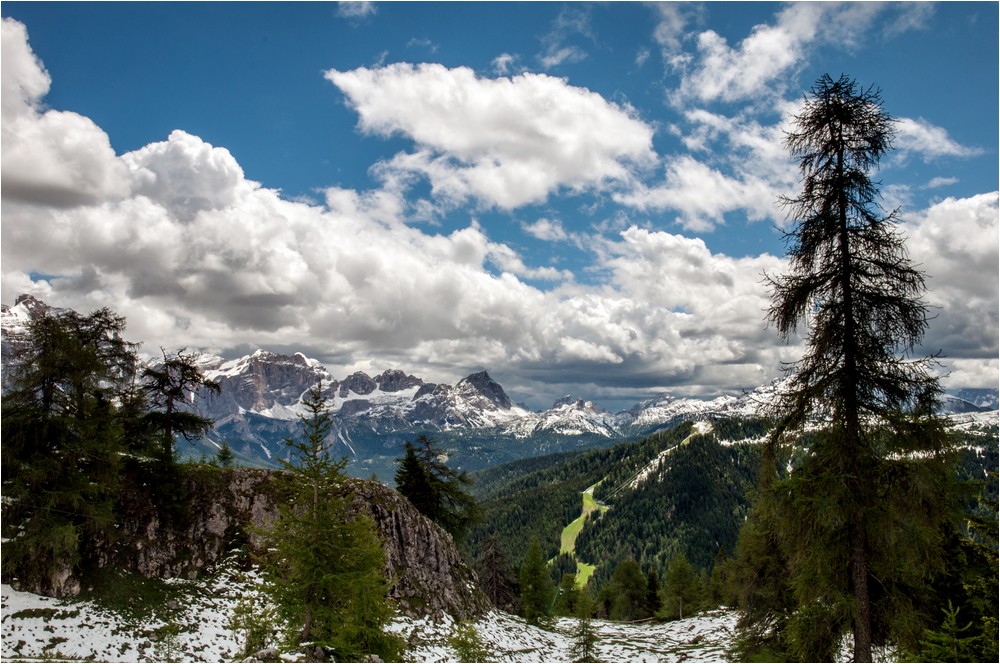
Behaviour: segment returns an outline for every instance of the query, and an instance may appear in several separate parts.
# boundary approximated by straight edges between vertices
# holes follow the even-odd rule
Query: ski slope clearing
[[[602,513],[608,510],[608,506],[597,502],[593,495],[597,483],[582,492],[582,508],[580,516],[564,528],[561,534],[561,553],[575,553],[575,543],[588,517],[592,512],[600,510]],[[577,572],[576,583],[579,588],[585,586],[597,566],[577,560]]]

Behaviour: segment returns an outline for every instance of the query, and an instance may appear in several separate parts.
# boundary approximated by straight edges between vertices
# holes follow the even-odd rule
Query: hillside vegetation
[[[562,537],[568,526],[579,531],[573,543],[576,560],[596,564],[594,578],[597,589],[604,585],[619,562],[632,556],[646,570],[655,570],[662,578],[670,561],[677,553],[686,556],[695,566],[710,572],[719,551],[732,551],[748,506],[748,494],[754,483],[760,456],[750,440],[766,429],[764,422],[747,420],[722,420],[714,422],[709,433],[699,434],[691,421],[640,440],[604,449],[525,460],[476,474],[476,487],[485,516],[469,537],[471,554],[477,554],[476,543],[490,533],[496,533],[517,561],[520,544],[537,535],[549,558],[568,551]],[[593,490],[593,499],[607,505],[607,510],[590,511],[589,517],[581,518],[581,492]]]

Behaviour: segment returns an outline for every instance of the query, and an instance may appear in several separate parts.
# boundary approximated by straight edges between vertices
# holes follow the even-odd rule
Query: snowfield
[[[82,659],[105,662],[180,661],[234,661],[241,645],[227,626],[234,605],[249,590],[238,575],[224,571],[200,581],[172,580],[166,584],[175,593],[161,606],[114,612],[91,601],[65,601],[17,591],[6,585],[2,586],[2,659]],[[641,623],[626,624],[595,620],[592,624],[600,640],[596,647],[600,661],[621,662],[725,661],[736,617],[734,612],[716,611],[688,619],[663,624]],[[478,634],[495,662],[569,662],[575,619],[558,619],[552,632],[528,625],[521,618],[494,610],[476,623]],[[455,625],[449,619],[439,622],[398,617],[389,628],[404,637],[410,648],[405,656],[409,661],[430,662],[456,661],[447,641]]]
[[[618,623],[596,620],[592,623],[599,640],[596,649],[599,662],[710,662],[725,661],[736,619],[736,612],[714,611],[688,619],[661,624],[647,623]],[[487,649],[493,653],[491,661],[508,662],[573,662],[570,652],[573,642],[572,633],[577,623],[575,619],[561,618],[556,621],[553,631],[546,631],[529,625],[521,618],[494,610],[476,624],[477,632]],[[447,645],[447,637],[451,630],[451,624],[432,624],[422,621],[399,621],[392,628],[417,645],[408,655],[410,659],[423,662],[440,662],[455,661],[455,654]]]

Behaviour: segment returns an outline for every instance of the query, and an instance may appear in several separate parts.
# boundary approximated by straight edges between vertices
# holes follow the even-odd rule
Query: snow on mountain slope
[[[1000,412],[995,410],[991,411],[967,412],[952,414],[948,416],[953,428],[960,431],[988,431],[990,428],[1000,426]]]
[[[632,489],[637,488],[647,479],[657,474],[668,458],[679,446],[687,444],[694,436],[710,434],[713,429],[711,422],[701,420],[694,423],[691,434],[676,446],[664,450],[655,457],[628,482],[626,484],[627,488]]]
[[[361,372],[336,380],[320,362],[301,353],[285,355],[261,349],[233,360],[209,354],[195,354],[197,363],[208,377],[220,383],[222,391],[196,399],[193,408],[216,423],[216,443],[226,440],[266,459],[280,453],[283,438],[292,434],[303,411],[301,399],[305,392],[321,381],[335,421],[337,438],[352,455],[359,438],[367,438],[369,451],[381,446],[371,437],[437,431],[512,438],[528,442],[537,438],[581,439],[607,441],[638,438],[687,420],[717,417],[756,417],[766,412],[780,394],[786,379],[778,379],[740,396],[725,395],[712,399],[679,398],[665,394],[618,413],[608,413],[589,401],[567,397],[540,413],[513,403],[502,387],[485,372],[471,374],[454,385],[430,383],[399,370],[389,370],[373,377]],[[58,310],[30,296],[20,296],[14,306],[1,308],[3,362],[11,360],[13,346],[25,336],[31,315]],[[960,422],[979,421],[979,410],[997,404],[997,390],[960,390],[945,400],[946,413],[963,412],[969,416]]]

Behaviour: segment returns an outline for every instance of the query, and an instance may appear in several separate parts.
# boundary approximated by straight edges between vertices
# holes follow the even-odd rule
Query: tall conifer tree
[[[929,575],[941,570],[939,535],[948,517],[947,493],[951,476],[947,441],[941,420],[933,414],[940,387],[929,370],[934,358],[911,358],[929,322],[923,300],[924,275],[912,266],[896,224],[896,212],[884,213],[879,206],[879,192],[869,175],[891,147],[895,121],[883,111],[880,92],[862,88],[848,78],[823,76],[813,88],[785,141],[802,173],[802,194],[785,202],[795,223],[789,239],[790,273],[769,280],[773,293],[769,318],[783,338],[790,339],[803,327],[806,347],[804,358],[794,364],[763,465],[776,473],[763,479],[760,503],[766,514],[756,525],[775,529],[773,533],[757,532],[756,540],[779,542],[781,551],[769,555],[785,556],[791,598],[774,586],[776,579],[760,579],[773,588],[757,598],[792,600],[792,606],[756,607],[758,624],[782,625],[792,657],[816,660],[832,659],[842,634],[853,633],[854,661],[871,661],[874,647],[914,639],[920,621],[914,606]],[[777,480],[776,448],[785,443],[808,450],[786,479]]]
[[[538,626],[547,627],[550,620],[552,603],[555,595],[555,586],[551,579],[538,537],[534,535],[529,543],[520,572],[520,582],[522,613],[523,617],[531,624]]]
[[[136,345],[122,339],[126,321],[106,308],[85,316],[72,311],[38,314],[29,322],[27,340],[14,351],[9,391],[4,395],[2,420],[3,530],[3,570],[5,578],[16,578],[22,588],[57,594],[69,589],[89,565],[96,564],[94,553],[99,542],[105,544],[114,534],[114,507],[124,446],[123,427],[115,406],[125,401],[138,364]]]
[[[214,421],[200,416],[186,408],[198,393],[210,393],[219,394],[221,390],[219,383],[206,378],[195,360],[195,355],[186,353],[184,349],[169,354],[161,347],[162,361],[144,368],[142,372],[142,388],[152,409],[145,415],[149,428],[159,433],[160,453],[164,460],[173,460],[175,438],[180,436],[189,441],[203,437],[212,427]]]
[[[518,583],[512,571],[507,555],[502,546],[498,537],[495,533],[491,533],[485,540],[476,561],[476,568],[482,590],[498,609],[513,610],[516,605],[518,597]]]
[[[457,540],[465,535],[469,527],[478,517],[478,505],[468,489],[473,482],[465,470],[457,471],[448,466],[444,451],[435,447],[434,441],[425,435],[419,435],[415,444],[408,441],[405,445],[405,452],[395,475],[396,489],[404,496],[423,514],[441,526]]]

